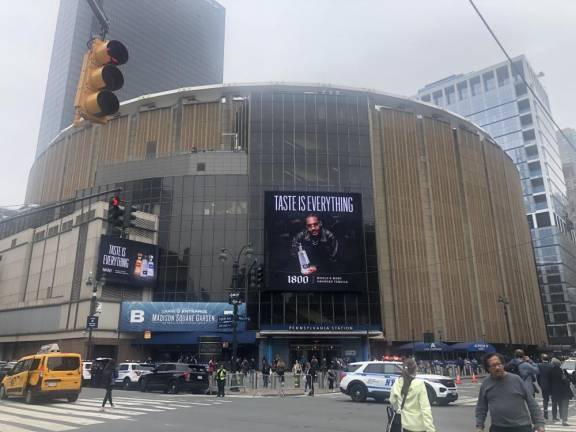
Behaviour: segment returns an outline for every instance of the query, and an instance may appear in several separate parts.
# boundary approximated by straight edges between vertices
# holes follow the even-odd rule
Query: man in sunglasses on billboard
[[[339,243],[334,234],[323,226],[322,221],[317,214],[311,214],[306,216],[306,228],[293,237],[291,245],[292,255],[299,260],[301,273],[305,275],[317,273],[329,273],[333,271],[333,265],[337,262],[339,251]]]

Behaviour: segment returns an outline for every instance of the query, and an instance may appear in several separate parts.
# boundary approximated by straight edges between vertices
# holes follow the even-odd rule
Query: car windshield
[[[362,365],[363,364],[348,364],[346,368],[346,372],[354,372],[359,369]]]

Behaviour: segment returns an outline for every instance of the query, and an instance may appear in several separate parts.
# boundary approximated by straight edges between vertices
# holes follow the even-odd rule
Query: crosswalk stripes
[[[101,411],[101,398],[89,397],[80,399],[73,403],[63,403],[55,401],[50,403],[26,405],[20,401],[12,400],[0,401],[0,432],[67,432],[86,426],[91,426],[113,421],[137,421],[138,417],[161,412],[166,412],[179,409],[206,406],[219,406],[233,401],[210,399],[204,399],[200,402],[189,400],[184,397],[160,399],[151,399],[122,396],[118,397],[114,396],[115,408]]]

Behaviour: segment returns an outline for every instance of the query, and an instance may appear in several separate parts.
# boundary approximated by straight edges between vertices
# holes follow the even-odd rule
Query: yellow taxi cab
[[[57,398],[65,398],[70,402],[76,402],[81,391],[82,375],[82,363],[80,354],[72,353],[61,353],[54,343],[47,353],[39,350],[39,354],[22,357],[3,379],[0,385],[0,399],[5,399],[11,396],[24,397],[27,404],[40,397]]]

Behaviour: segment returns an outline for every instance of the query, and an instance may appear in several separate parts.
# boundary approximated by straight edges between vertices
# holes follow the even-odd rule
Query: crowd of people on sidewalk
[[[477,432],[484,431],[487,418],[490,416],[490,432],[544,432],[546,422],[549,418],[548,408],[551,403],[552,422],[562,422],[562,426],[569,427],[568,414],[569,400],[574,397],[572,387],[576,378],[563,369],[561,360],[544,354],[537,363],[521,350],[516,350],[512,359],[508,362],[501,353],[489,353],[483,359],[483,366],[488,373],[480,388],[475,410],[475,422]],[[401,377],[396,380],[391,390],[387,432],[436,432],[431,410],[424,382],[417,378],[419,365],[413,358],[405,358]],[[539,406],[535,396],[541,392],[543,405]]]

